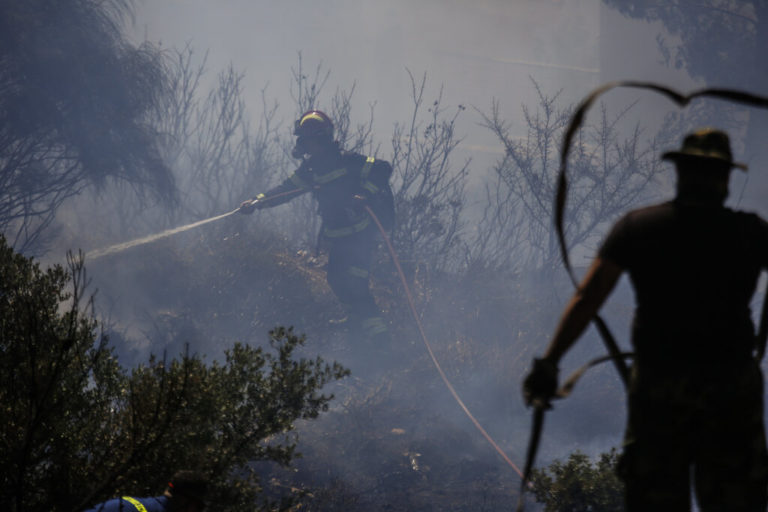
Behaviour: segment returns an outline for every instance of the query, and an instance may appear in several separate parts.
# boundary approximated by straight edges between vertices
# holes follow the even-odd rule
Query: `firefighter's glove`
[[[559,370],[556,364],[547,359],[541,359],[535,358],[533,361],[533,368],[523,381],[523,397],[526,405],[531,406],[549,408],[551,407],[551,401],[556,395],[558,384],[558,374]]]
[[[240,207],[238,208],[238,212],[244,214],[250,214],[257,209],[261,210],[264,206],[263,200],[264,198],[264,194],[259,194],[256,198],[247,200],[241,203]]]

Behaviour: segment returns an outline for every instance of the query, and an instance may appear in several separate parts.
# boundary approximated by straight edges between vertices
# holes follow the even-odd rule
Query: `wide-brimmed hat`
[[[733,161],[729,138],[727,134],[723,131],[711,128],[705,128],[693,132],[687,135],[684,140],[681,149],[677,151],[670,151],[663,154],[661,159],[676,161],[686,159],[708,159],[717,160],[728,164],[733,167],[746,171],[747,165]]]

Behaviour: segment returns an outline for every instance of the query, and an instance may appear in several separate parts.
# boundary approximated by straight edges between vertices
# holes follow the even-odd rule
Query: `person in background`
[[[124,496],[99,504],[83,512],[201,512],[205,509],[208,481],[205,476],[197,472],[184,470],[175,473],[169,482],[163,495],[152,497],[138,498],[130,496]]]
[[[329,247],[327,282],[347,311],[349,329],[352,335],[381,348],[390,340],[387,324],[369,289],[369,272],[373,253],[378,243],[378,227],[368,210],[372,211],[384,229],[391,229],[394,222],[394,202],[389,180],[392,173],[391,165],[385,161],[342,150],[334,139],[334,128],[331,119],[320,110],[309,110],[295,122],[294,134],[297,138],[293,156],[302,160],[298,169],[280,185],[241,204],[239,212],[247,214],[255,210],[277,206],[306,193],[311,193],[317,201],[322,222],[320,235]]]

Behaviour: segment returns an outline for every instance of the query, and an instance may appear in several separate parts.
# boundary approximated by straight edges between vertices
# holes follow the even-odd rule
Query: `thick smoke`
[[[547,252],[514,244],[546,245],[546,229],[532,230],[524,217],[512,217],[487,242],[510,260],[507,268],[464,264],[460,257],[477,255],[475,232],[489,216],[486,193],[501,190],[496,169],[515,169],[510,150],[487,125],[495,104],[508,140],[522,151],[531,134],[529,121],[541,113],[542,97],[564,110],[605,80],[632,78],[659,82],[686,91],[702,85],[700,80],[664,65],[655,39],[664,26],[626,19],[597,1],[502,2],[387,1],[210,2],[163,0],[139,4],[135,25],[136,38],[158,42],[187,62],[200,84],[194,101],[214,98],[209,116],[226,111],[225,99],[206,95],[227,85],[242,104],[230,105],[243,122],[232,126],[243,137],[226,146],[230,160],[221,162],[232,185],[216,190],[192,148],[170,141],[166,156],[188,194],[172,213],[129,189],[115,187],[84,195],[61,216],[62,246],[93,250],[222,214],[288,175],[296,163],[289,158],[291,125],[298,112],[302,83],[323,83],[319,107],[330,111],[338,95],[348,93],[352,142],[356,125],[373,127],[361,138],[365,149],[391,161],[393,134],[407,134],[414,111],[414,95],[425,73],[424,103],[417,120],[422,133],[437,108],[441,121],[455,117],[451,172],[465,170],[460,227],[465,238],[450,247],[453,260],[439,265],[404,253],[404,263],[430,343],[465,402],[518,465],[522,467],[530,416],[521,403],[519,383],[530,359],[541,352],[572,289],[561,268],[539,276]],[[185,344],[215,360],[235,339],[260,344],[273,325],[292,325],[309,336],[304,355],[336,359],[352,368],[353,377],[335,387],[337,403],[328,415],[299,426],[303,460],[298,463],[298,479],[316,486],[338,485],[351,496],[386,496],[387,481],[393,490],[427,488],[440,478],[486,479],[501,488],[516,488],[519,479],[487,445],[445,389],[427,354],[384,245],[380,249],[373,290],[391,320],[395,343],[390,371],[374,378],[363,373],[344,327],[334,323],[343,313],[324,281],[323,255],[314,244],[318,226],[313,203],[304,199],[246,218],[234,216],[145,245],[96,259],[88,266],[101,312],[126,363],[144,361],[148,352],[178,354]],[[571,398],[558,404],[548,420],[538,464],[566,458],[575,448],[594,456],[620,444],[625,411],[621,384],[609,363],[588,373]],[[682,131],[661,130],[673,115],[676,129],[686,124],[673,106],[654,96],[619,92],[605,100],[603,111],[622,140],[638,132],[641,144],[658,135],[656,151],[678,145]],[[626,349],[633,297],[624,282],[604,312]],[[604,352],[598,337],[591,331],[563,363],[565,372]],[[586,264],[613,217],[602,219],[574,250],[578,267]],[[673,182],[661,167],[643,199],[650,201],[670,196]],[[735,182],[732,202],[756,207],[756,196]],[[749,190],[766,189],[757,161],[751,163]],[[188,118],[189,130],[204,129],[206,117]],[[533,192],[522,190],[509,204]],[[479,498],[466,496],[468,509]],[[599,112],[589,122],[600,126]],[[340,444],[332,451],[327,440]]]

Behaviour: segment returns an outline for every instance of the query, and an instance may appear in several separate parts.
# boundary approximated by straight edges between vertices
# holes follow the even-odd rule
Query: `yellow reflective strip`
[[[333,238],[347,236],[358,232],[363,230],[368,226],[370,222],[370,218],[367,217],[360,222],[354,225],[342,228],[334,229],[325,228],[323,234],[327,237]]]
[[[364,278],[368,278],[369,274],[369,271],[365,269],[358,267],[352,266],[347,269],[347,273],[355,277]]]
[[[300,188],[305,189],[309,189],[310,185],[305,181],[299,177],[296,173],[293,173],[290,177],[291,182],[292,182]]]
[[[140,502],[134,498],[129,496],[123,496],[122,499],[129,502],[130,503],[135,507],[138,512],[147,512],[147,510],[145,506]]]
[[[366,158],[366,161],[362,168],[361,173],[362,178],[364,181],[367,180],[368,174],[369,174],[375,160],[376,159],[370,156]]]
[[[368,177],[372,168],[375,158],[368,156],[361,170],[361,175],[362,187],[375,194],[380,190],[375,184],[368,180]]]
[[[338,178],[346,174],[347,172],[346,168],[340,168],[321,176],[315,175],[313,179],[316,183],[325,184]]]
[[[312,112],[303,117],[300,121],[299,127],[300,126],[301,126],[308,120],[313,119],[311,120],[316,120],[321,122],[325,122],[325,120],[319,115],[313,112]]]

